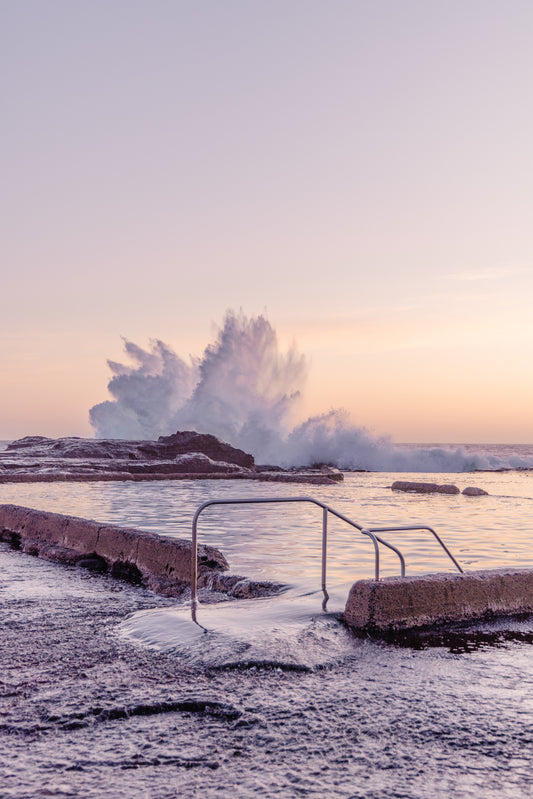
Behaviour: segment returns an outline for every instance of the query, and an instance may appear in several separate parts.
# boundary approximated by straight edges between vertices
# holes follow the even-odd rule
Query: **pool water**
[[[12,503],[190,539],[192,518],[197,507],[208,500],[236,498],[310,496],[331,506],[359,524],[367,526],[428,525],[433,527],[465,570],[511,566],[533,566],[533,471],[510,471],[461,474],[433,474],[347,473],[344,482],[322,487],[242,481],[192,481],[6,484],[0,486],[0,503]],[[278,505],[214,506],[203,511],[198,524],[198,540],[221,549],[234,572],[250,578],[282,581],[300,594],[320,590],[321,578],[322,510],[311,504],[287,503]],[[331,610],[343,607],[349,587],[357,579],[374,577],[374,549],[370,539],[330,514],[328,524],[327,583]],[[408,575],[457,569],[427,531],[401,531],[381,536],[399,548],[405,556]],[[474,497],[440,494],[417,494],[392,491],[390,487],[395,479],[448,483],[453,482],[461,489],[471,485],[484,489],[489,496]],[[380,575],[385,576],[399,574],[399,560],[393,552],[380,546]]]

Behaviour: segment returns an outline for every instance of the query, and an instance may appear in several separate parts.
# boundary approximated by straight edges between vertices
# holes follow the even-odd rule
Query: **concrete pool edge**
[[[192,543],[188,540],[51,512],[42,511],[4,503],[0,508],[0,539],[28,554],[71,565],[83,566],[143,586],[163,595],[184,598],[190,593]],[[356,581],[350,590],[343,616],[345,623],[355,631],[387,634],[436,625],[520,614],[533,614],[533,569],[503,568],[462,574],[442,573],[403,578],[389,577],[377,582],[371,579]],[[198,545],[198,586],[236,598],[278,595],[286,586],[271,582],[259,582],[229,573],[229,566],[222,553],[212,546]]]
[[[137,529],[102,523],[78,517],[37,510],[10,504],[2,504],[0,508],[0,539],[28,554],[65,564],[82,566],[97,571],[110,573],[114,577],[140,585],[167,596],[182,597],[190,592],[192,544],[190,540],[165,536]],[[273,595],[283,589],[279,584],[248,580],[241,576],[228,573],[229,566],[222,553],[213,546],[198,545],[198,586],[236,597]]]
[[[464,574],[442,573],[411,577],[389,577],[377,582],[373,580],[360,580],[353,584],[346,603],[344,614],[344,623],[357,632],[363,632],[387,634],[435,625],[480,620],[502,616],[533,613],[533,569],[506,568],[468,572]]]

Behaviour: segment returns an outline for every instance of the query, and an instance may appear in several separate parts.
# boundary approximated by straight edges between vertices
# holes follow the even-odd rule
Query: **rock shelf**
[[[278,467],[256,466],[252,455],[218,440],[215,436],[182,430],[170,436],[162,436],[156,441],[134,441],[115,439],[92,439],[72,437],[53,439],[40,436],[29,436],[13,442],[0,455],[0,483],[21,482],[49,482],[66,481],[70,482],[215,479],[242,479],[275,482],[307,483],[322,485],[344,479],[340,470],[325,466],[314,469],[283,470]]]

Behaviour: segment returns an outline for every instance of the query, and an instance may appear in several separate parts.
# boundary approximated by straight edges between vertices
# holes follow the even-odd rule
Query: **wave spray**
[[[254,455],[257,463],[277,464],[285,467],[329,463],[345,469],[388,471],[456,472],[487,468],[527,466],[517,458],[507,463],[493,456],[466,453],[462,448],[452,450],[439,447],[408,449],[394,445],[388,437],[376,437],[363,427],[355,426],[346,410],[334,410],[297,424],[299,402],[307,373],[306,358],[293,347],[283,354],[279,350],[276,332],[264,316],[250,317],[228,311],[215,342],[207,346],[201,358],[183,359],[160,340],[152,341],[150,350],[146,350],[126,340],[124,349],[132,365],[107,361],[113,375],[107,387],[113,398],[90,409],[90,420],[97,438],[151,439],[188,429],[211,434]]]

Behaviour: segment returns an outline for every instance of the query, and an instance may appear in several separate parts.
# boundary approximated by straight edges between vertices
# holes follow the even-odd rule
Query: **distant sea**
[[[489,457],[492,456],[506,460],[513,457],[517,457],[523,459],[533,459],[533,444],[501,444],[465,443],[399,443],[394,445],[399,448],[412,449],[431,449],[438,448],[447,449],[454,451],[459,448],[464,450],[467,454],[472,455],[478,454]]]

